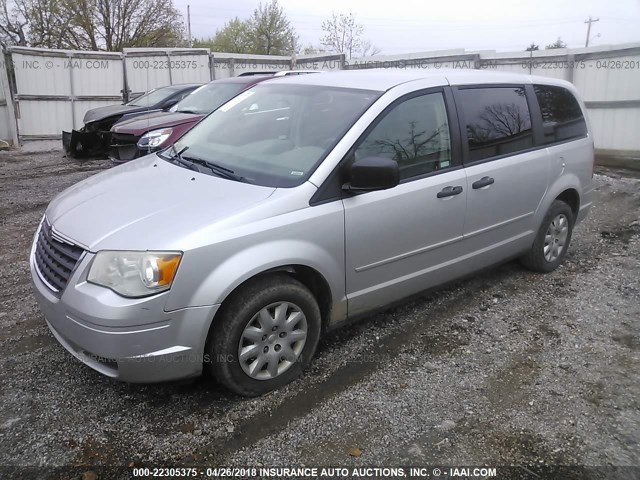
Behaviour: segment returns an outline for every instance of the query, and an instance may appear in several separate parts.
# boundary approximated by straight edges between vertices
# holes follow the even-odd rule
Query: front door
[[[401,98],[383,112],[373,126],[356,145],[351,160],[368,157],[385,157],[398,161],[402,183],[392,189],[359,194],[343,199],[345,214],[346,281],[349,315],[354,315],[389,303],[444,281],[457,271],[456,260],[461,254],[466,204],[466,177],[458,158],[452,154],[450,128],[443,90],[431,90]]]

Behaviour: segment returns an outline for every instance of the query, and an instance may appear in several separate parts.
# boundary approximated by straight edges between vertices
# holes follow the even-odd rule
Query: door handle
[[[490,185],[494,183],[495,182],[494,178],[493,178],[486,176],[480,179],[472,184],[473,189],[479,189]]]
[[[459,194],[463,192],[463,188],[460,186],[448,186],[444,188],[437,194],[437,198],[442,198],[454,196]]]

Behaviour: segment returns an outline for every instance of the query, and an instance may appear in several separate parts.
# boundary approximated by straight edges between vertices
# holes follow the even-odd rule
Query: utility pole
[[[188,45],[190,49],[192,46],[191,26],[190,15],[190,5],[187,5],[187,20],[188,40]]]
[[[599,18],[594,19],[590,16],[589,15],[589,19],[584,21],[584,23],[588,24],[587,34],[586,38],[585,47],[588,47],[589,45],[590,38],[591,24],[599,21]]]

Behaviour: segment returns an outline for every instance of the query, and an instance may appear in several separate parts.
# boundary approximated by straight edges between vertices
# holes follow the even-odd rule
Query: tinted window
[[[530,115],[523,87],[499,87],[497,88],[484,88],[464,89],[459,91],[461,104],[465,117],[469,149],[469,160],[474,161],[486,159],[527,149],[533,147],[533,139]]]
[[[395,160],[399,166],[401,179],[432,172],[451,166],[451,154],[449,129],[444,101],[442,93],[434,93],[408,99],[395,107],[379,122],[355,151],[355,158],[376,157],[383,157]]]
[[[564,88],[555,86],[535,85],[534,90],[539,103],[543,121],[544,140],[545,144],[548,144],[581,137],[586,135],[587,131],[586,123],[579,105],[573,94]]]

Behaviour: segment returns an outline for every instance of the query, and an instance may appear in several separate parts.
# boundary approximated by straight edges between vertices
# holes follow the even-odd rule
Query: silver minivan
[[[586,217],[592,202],[593,140],[583,106],[571,84],[563,81],[505,73],[469,71],[405,71],[371,70],[296,76],[257,84],[214,111],[171,147],[94,176],[66,190],[51,202],[35,235],[30,261],[35,294],[52,334],[73,355],[100,373],[128,382],[155,382],[197,376],[208,370],[221,384],[242,395],[259,395],[293,381],[309,364],[322,334],[348,320],[497,263],[517,258],[534,271],[549,272],[559,266],[568,249],[574,225]]]

